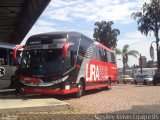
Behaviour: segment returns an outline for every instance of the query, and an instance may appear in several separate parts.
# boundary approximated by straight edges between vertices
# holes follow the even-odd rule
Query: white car
[[[138,74],[140,75],[136,75],[136,77],[134,79],[134,84],[141,83],[145,84],[143,85],[148,85],[146,84],[152,83],[153,79],[152,77],[146,74]]]
[[[129,83],[133,83],[133,78],[128,75],[120,75],[118,81],[118,83],[125,83],[123,84]]]

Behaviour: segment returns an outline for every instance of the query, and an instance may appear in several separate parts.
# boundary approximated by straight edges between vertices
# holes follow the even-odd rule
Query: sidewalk
[[[5,96],[0,96],[0,113],[6,113],[11,112],[9,113],[22,112],[32,112],[37,111],[35,112],[51,111],[64,110],[68,108],[69,106],[69,104],[65,102],[55,99],[50,97],[51,98],[48,98],[40,96],[19,96],[17,97],[13,95],[9,95]]]

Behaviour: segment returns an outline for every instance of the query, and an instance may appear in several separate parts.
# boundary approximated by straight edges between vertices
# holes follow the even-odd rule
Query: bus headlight
[[[67,90],[70,89],[70,85],[65,85],[65,89]]]

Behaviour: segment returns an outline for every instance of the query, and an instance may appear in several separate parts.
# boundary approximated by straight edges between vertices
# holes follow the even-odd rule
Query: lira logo
[[[0,67],[0,77],[4,76],[5,74],[5,68],[4,67]]]
[[[106,66],[91,64],[87,65],[89,64],[86,64],[86,81],[92,81],[103,80],[107,80],[109,76],[108,75],[108,67]]]

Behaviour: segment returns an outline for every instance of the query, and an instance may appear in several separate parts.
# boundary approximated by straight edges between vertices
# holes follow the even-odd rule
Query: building
[[[157,68],[153,67],[155,68],[143,68],[142,70],[142,74],[147,74],[153,77],[156,72],[157,72]],[[136,74],[141,74],[141,68],[132,68],[133,77],[134,76],[138,75]]]
[[[141,56],[139,59],[139,65],[141,68],[141,64],[143,68],[146,68],[147,66],[147,58],[145,56]]]
[[[150,68],[157,67],[157,62],[152,60],[149,60],[147,64],[147,67]]]

